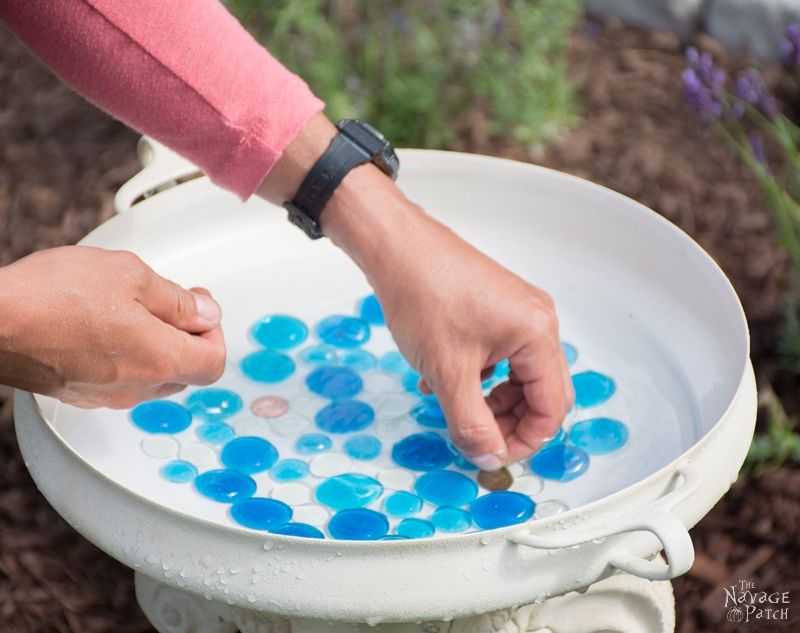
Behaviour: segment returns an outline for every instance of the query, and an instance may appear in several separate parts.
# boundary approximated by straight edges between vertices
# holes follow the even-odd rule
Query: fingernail
[[[504,460],[503,458],[504,452],[499,453],[479,455],[479,456],[470,457],[469,460],[471,462],[481,470],[486,471],[494,471],[498,470],[504,466]]]
[[[219,305],[210,297],[197,293],[193,293],[195,301],[197,314],[200,319],[206,322],[210,325],[215,325],[219,323],[221,316],[221,311]]]

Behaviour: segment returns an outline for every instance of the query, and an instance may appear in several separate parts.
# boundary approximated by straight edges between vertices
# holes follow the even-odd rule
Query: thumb
[[[462,369],[446,376],[438,386],[437,395],[441,407],[444,412],[451,438],[467,459],[482,470],[492,471],[503,467],[507,458],[507,445],[492,411],[488,407],[481,388],[480,373],[478,368],[468,371]]]
[[[191,291],[185,289],[153,272],[150,281],[145,285],[141,303],[155,316],[165,322],[179,329],[189,333],[202,333],[212,329],[219,324],[221,317],[221,310],[219,306],[205,289],[198,288]]]

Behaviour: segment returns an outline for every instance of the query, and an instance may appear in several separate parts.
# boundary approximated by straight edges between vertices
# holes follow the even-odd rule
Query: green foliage
[[[788,415],[780,400],[771,388],[768,386],[760,391],[759,398],[759,404],[767,414],[767,427],[765,432],[756,436],[749,450],[741,475],[746,476],[750,474],[758,476],[765,472],[779,467],[788,462],[800,465],[800,435],[797,431],[797,421]]]
[[[360,117],[372,122],[398,146],[439,148],[452,144],[466,117],[480,113],[492,134],[529,144],[540,143],[577,120],[576,94],[566,72],[565,54],[568,33],[579,13],[580,0],[337,0],[227,0],[228,7],[279,60],[302,77],[326,103],[330,119]]]

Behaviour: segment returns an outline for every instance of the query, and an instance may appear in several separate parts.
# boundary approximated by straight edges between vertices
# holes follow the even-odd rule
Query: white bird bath
[[[618,454],[593,457],[588,472],[571,482],[535,481],[528,464],[516,468],[540,510],[524,523],[415,540],[369,541],[300,538],[246,528],[231,521],[229,506],[199,496],[190,485],[172,485],[159,476],[159,466],[174,456],[164,442],[156,450],[142,451],[143,431],[130,423],[127,412],[80,410],[20,391],[15,398],[16,428],[25,461],[42,492],[62,516],[91,541],[135,571],[137,595],[144,612],[160,633],[349,631],[367,625],[401,633],[668,631],[675,627],[670,579],[688,570],[694,555],[687,531],[716,503],[735,479],[752,437],[757,402],[746,323],[739,301],[725,276],[696,243],[668,222],[630,199],[580,179],[534,166],[480,156],[414,150],[400,152],[402,167],[398,185],[430,212],[507,267],[549,291],[557,301],[563,337],[581,352],[572,374],[597,369],[614,378],[618,393],[583,417],[606,416],[625,420],[631,437]],[[327,314],[343,311],[370,291],[358,269],[327,241],[311,242],[286,222],[284,212],[256,199],[244,204],[203,178],[190,179],[196,168],[147,140],[140,146],[147,165],[117,194],[118,213],[81,243],[135,252],[160,273],[186,286],[205,285],[221,303],[231,363],[220,384],[238,390],[243,383],[237,362],[255,349],[246,332],[266,313],[293,313],[311,325]],[[266,391],[294,402],[309,402],[300,375]],[[244,410],[232,427],[255,429],[246,406],[265,390],[243,390]],[[384,455],[372,464],[347,462],[350,470],[370,475],[392,466]],[[174,436],[176,453],[198,443],[193,427]],[[329,536],[324,507],[301,512]],[[386,331],[372,339],[377,355],[389,348],[391,341]],[[253,475],[265,497],[275,483],[265,475]],[[283,458],[295,440],[274,436]],[[580,413],[565,422],[567,432]],[[380,396],[367,390],[367,402]]]

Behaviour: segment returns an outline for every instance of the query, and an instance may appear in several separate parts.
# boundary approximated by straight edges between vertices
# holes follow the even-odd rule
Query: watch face
[[[395,179],[399,166],[399,162],[392,146],[384,136],[369,123],[359,120],[342,120],[337,125],[338,129],[364,150],[370,156],[372,161],[386,174]]]

